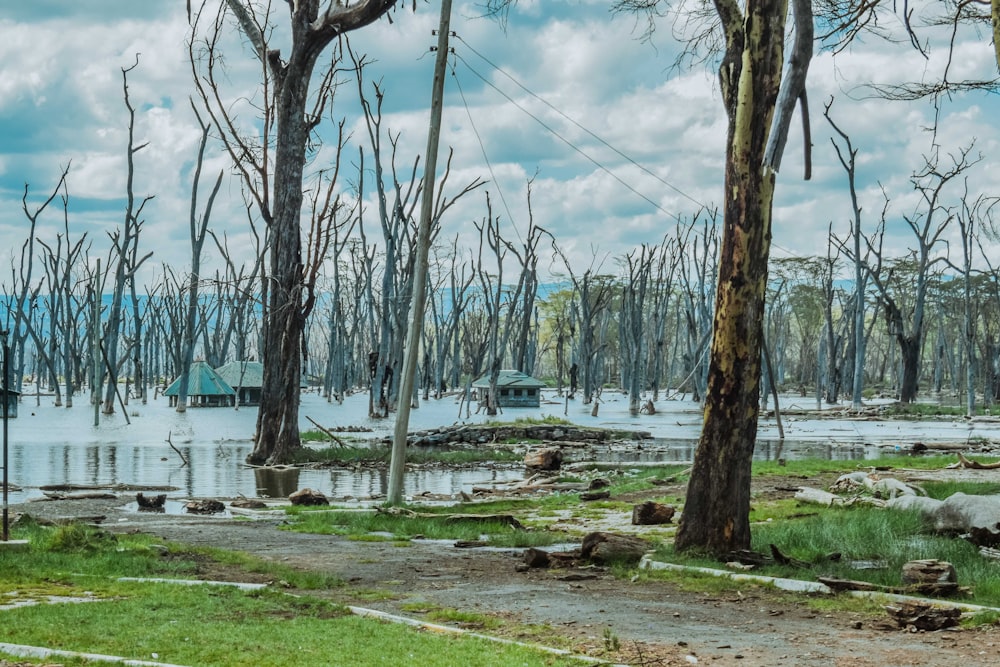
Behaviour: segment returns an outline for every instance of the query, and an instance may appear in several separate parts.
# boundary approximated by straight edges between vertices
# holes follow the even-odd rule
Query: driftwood
[[[580,494],[580,500],[585,501],[591,501],[602,500],[610,498],[610,492],[606,490],[602,490],[598,491],[588,491]]]
[[[960,451],[957,454],[959,460],[958,463],[947,466],[949,469],[958,468],[977,469],[981,470],[1000,469],[1000,460],[992,463],[982,463],[966,458]]]
[[[469,522],[498,522],[522,531],[525,527],[512,514],[442,514],[418,512],[404,508],[394,507],[376,507],[376,511],[380,513],[410,518],[437,519],[450,523]]]
[[[918,630],[933,631],[958,625],[961,615],[961,610],[957,608],[943,608],[924,603],[912,602],[904,602],[897,605],[886,605],[885,609],[901,628],[908,628],[912,627]]]
[[[69,493],[47,492],[43,492],[46,500],[78,500],[101,499],[117,499],[117,495],[113,493],[103,492],[89,492]]]
[[[304,416],[307,420],[322,432],[333,440],[341,447],[346,447],[346,443],[342,439],[337,436],[330,430],[322,426],[310,417],[308,416]]]
[[[633,536],[599,531],[588,534],[584,537],[581,547],[581,557],[598,564],[622,563],[629,564],[638,563],[644,554],[651,550],[652,546],[647,540]]]
[[[55,491],[59,492],[78,491],[114,491],[118,492],[157,491],[179,491],[180,487],[159,485],[145,485],[125,484],[115,483],[117,484],[95,485],[72,484],[43,485],[38,488],[42,491]]]

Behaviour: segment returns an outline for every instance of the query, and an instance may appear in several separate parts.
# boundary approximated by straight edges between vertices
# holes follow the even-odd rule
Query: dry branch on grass
[[[982,463],[969,459],[960,452],[957,455],[959,460],[957,463],[946,466],[946,469],[952,469],[961,468],[983,470],[996,469],[1000,469],[1000,460],[992,463]]]

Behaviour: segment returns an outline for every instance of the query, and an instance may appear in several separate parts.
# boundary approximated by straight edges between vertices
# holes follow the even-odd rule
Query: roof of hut
[[[232,361],[216,369],[216,371],[231,387],[260,388],[263,386],[263,363],[254,361]]]
[[[188,375],[188,396],[214,396],[225,395],[230,396],[235,395],[234,389],[213,369],[205,361],[194,361],[191,366]],[[164,395],[173,396],[178,394],[181,378],[179,377],[164,391]]]
[[[497,382],[497,387],[512,388],[541,388],[546,386],[546,383],[522,372],[515,370],[501,370]],[[483,387],[488,387],[490,376],[487,374],[474,381],[473,386],[478,388]]]

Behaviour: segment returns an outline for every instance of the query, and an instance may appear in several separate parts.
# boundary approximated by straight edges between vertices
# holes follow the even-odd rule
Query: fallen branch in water
[[[180,457],[183,463],[181,467],[188,465],[188,461],[184,454],[175,446],[173,444],[171,439],[172,433],[168,431],[168,437],[166,441],[170,446]]]
[[[310,417],[306,416],[305,418],[312,424],[322,432],[333,440],[341,447],[345,447],[347,446],[345,442],[328,429],[322,426]]]

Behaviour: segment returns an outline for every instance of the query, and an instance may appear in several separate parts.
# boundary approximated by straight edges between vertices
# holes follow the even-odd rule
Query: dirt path
[[[722,595],[684,591],[666,581],[621,581],[602,569],[518,571],[521,550],[458,549],[449,542],[416,540],[406,548],[386,542],[357,542],[340,537],[303,534],[280,530],[278,520],[253,521],[207,517],[138,514],[121,511],[124,501],[59,501],[18,507],[40,517],[107,515],[104,525],[114,532],[143,531],[168,540],[244,551],[294,567],[335,574],[348,583],[346,587],[316,592],[346,603],[419,617],[412,609],[413,602],[497,615],[522,624],[544,624],[572,642],[573,648],[617,662],[647,665],[678,665],[701,664],[753,666],[793,665],[806,667],[981,666],[1000,664],[1000,628],[919,633],[880,629],[883,619],[843,612],[819,615],[793,596],[755,588]],[[247,575],[213,569],[203,573],[206,579]],[[606,652],[606,631],[621,642],[620,651]],[[543,633],[523,639],[551,644],[557,641]]]

